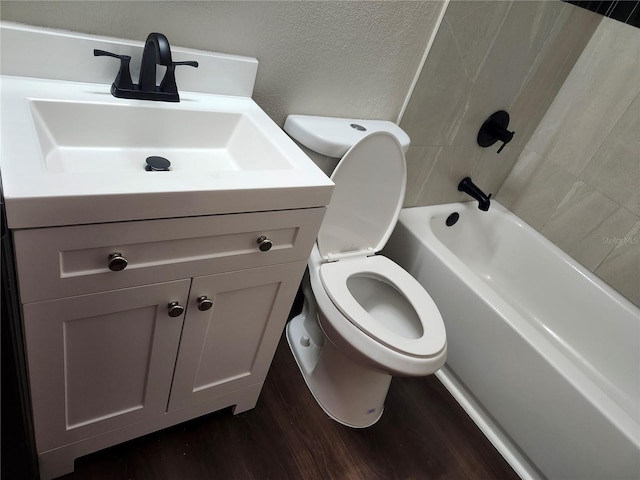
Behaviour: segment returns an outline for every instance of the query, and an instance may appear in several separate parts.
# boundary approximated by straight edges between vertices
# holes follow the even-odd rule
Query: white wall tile
[[[620,237],[607,237],[602,239],[603,242],[613,242],[616,246],[595,271],[597,275],[637,305],[640,305],[640,219],[626,234]]]
[[[544,51],[546,42],[559,19],[565,19],[561,14],[567,5],[561,2],[514,2],[509,10],[505,12],[505,17],[475,80],[464,104],[464,115],[457,119],[450,144],[459,145],[477,145],[477,134],[480,127],[490,114],[498,110],[507,110],[513,104],[535,64],[535,60]],[[475,27],[464,31],[456,32],[457,37],[474,33]],[[526,121],[531,122],[532,112],[526,112]],[[556,92],[546,92],[552,99]],[[516,142],[524,140],[517,136]],[[482,2],[487,5],[495,2]]]
[[[640,94],[638,94],[594,155],[581,176],[584,181],[594,187],[599,191],[636,214],[640,216]]]
[[[604,17],[580,59],[575,66],[529,142],[528,147],[576,176],[580,175],[595,153],[640,91],[640,35],[637,28]]]
[[[592,272],[602,262],[616,245],[601,241],[607,237],[623,237],[637,220],[636,216],[583,182],[577,181],[572,187],[546,223],[541,227],[540,232]]]
[[[496,193],[504,181],[538,122],[543,116],[600,20],[597,15],[561,2],[544,2],[456,1],[450,3],[400,125],[410,134],[412,146],[441,148],[438,152],[428,151],[432,167],[426,178],[421,170],[420,181],[413,181],[408,187],[406,205],[423,205],[470,199],[456,191],[457,182],[465,176],[471,176],[476,184],[487,193]],[[517,131],[514,140],[497,156],[498,144],[485,149],[477,145],[477,133],[482,124],[494,111],[514,107],[509,129]]]
[[[535,152],[525,149],[518,162],[511,171],[499,192],[497,197],[499,201],[534,228],[539,230],[554,212],[562,200],[577,180],[573,175],[549,162]]]
[[[435,146],[414,146],[410,146],[406,155],[407,175],[407,182],[406,193],[404,201],[404,207],[418,206],[420,190],[425,183],[436,159],[439,147]]]
[[[433,164],[418,193],[416,205],[423,205],[440,204],[471,200],[468,196],[458,191],[457,186],[462,179],[471,171],[480,153],[477,148],[465,146],[443,146],[427,152],[434,157],[428,161]]]
[[[630,282],[637,281],[640,246],[636,243],[617,244],[604,239],[627,238],[630,227],[638,221],[640,213],[640,33],[637,28],[604,18],[533,135],[499,192],[498,199],[556,244],[639,306],[640,284],[631,288]],[[536,202],[540,208],[532,207]]]

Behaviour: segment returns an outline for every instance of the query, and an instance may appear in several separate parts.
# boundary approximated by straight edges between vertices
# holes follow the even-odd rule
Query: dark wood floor
[[[283,339],[280,344],[257,407],[234,417],[228,409],[77,459],[74,473],[60,478],[67,480],[285,480],[339,480],[518,479],[516,475],[434,376],[423,378],[394,378],[382,418],[376,425],[364,430],[349,429],[329,419],[317,405],[305,385],[286,343]]]

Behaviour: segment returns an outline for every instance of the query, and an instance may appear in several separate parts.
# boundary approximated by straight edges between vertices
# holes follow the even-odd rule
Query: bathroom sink
[[[238,111],[201,111],[159,108],[143,101],[136,105],[128,105],[31,99],[29,101],[45,165],[48,170],[56,172],[87,172],[104,173],[117,172],[121,175],[144,171],[146,158],[150,156],[162,156],[171,162],[170,171],[187,172],[199,175],[223,171],[290,169],[294,167],[250,116]]]
[[[250,97],[188,92],[181,92],[181,102],[175,103],[121,99],[110,96],[108,85],[7,76],[2,76],[0,166],[9,227],[19,228],[203,215],[322,206],[328,204],[333,184]],[[169,171],[146,171],[146,157],[165,157],[170,163]]]

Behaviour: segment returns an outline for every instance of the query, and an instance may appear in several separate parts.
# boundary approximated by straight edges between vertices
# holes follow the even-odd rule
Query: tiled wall
[[[640,1],[636,0],[615,0],[611,1],[593,0],[563,0],[572,4],[589,10],[627,24],[640,28]]]
[[[638,29],[610,19],[604,18],[499,192],[498,200],[633,302],[640,306],[640,33]]]
[[[449,5],[430,52],[400,124],[411,137],[411,146],[407,155],[408,181],[405,206],[429,205],[468,199],[457,191],[458,181],[469,174],[484,191],[496,193],[567,76],[602,17],[593,13],[562,2],[452,1]],[[477,130],[489,115],[502,108],[512,114],[509,129],[517,132],[513,140],[498,156],[498,145],[483,149],[476,144]]]

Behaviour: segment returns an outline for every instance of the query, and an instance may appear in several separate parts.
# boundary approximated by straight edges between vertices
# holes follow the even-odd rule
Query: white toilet
[[[287,340],[310,391],[327,414],[338,422],[351,427],[368,427],[381,417],[392,376],[420,376],[432,374],[444,364],[446,357],[446,335],[441,315],[431,297],[411,275],[389,259],[376,253],[382,249],[395,226],[405,193],[406,171],[404,152],[410,139],[398,126],[389,122],[340,119],[292,115],[287,118],[285,129],[292,137],[311,150],[331,157],[346,152],[331,176],[336,186],[309,261],[309,270],[303,282],[305,301],[302,312],[287,324]]]

